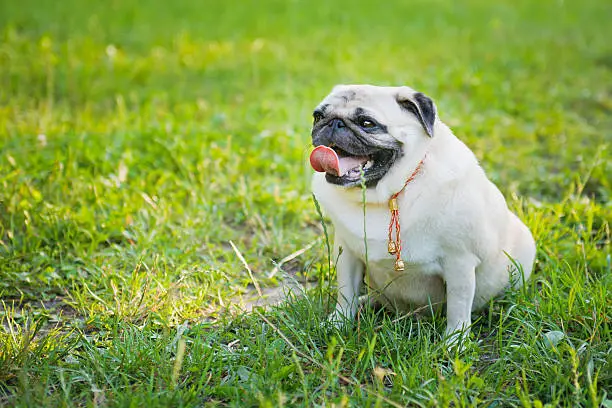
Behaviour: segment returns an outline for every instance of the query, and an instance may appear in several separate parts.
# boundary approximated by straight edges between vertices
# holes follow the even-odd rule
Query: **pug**
[[[531,275],[536,249],[532,234],[523,222],[509,210],[503,195],[487,177],[472,151],[439,119],[436,107],[429,97],[408,87],[382,87],[367,85],[339,85],[317,106],[313,113],[312,142],[315,148],[309,158],[315,173],[312,182],[314,196],[334,225],[334,258],[336,263],[338,290],[337,306],[328,320],[337,326],[355,318],[364,277],[372,300],[400,311],[425,309],[430,305],[446,305],[446,339],[452,341],[469,331],[472,312],[484,306],[508,287],[522,285]]]

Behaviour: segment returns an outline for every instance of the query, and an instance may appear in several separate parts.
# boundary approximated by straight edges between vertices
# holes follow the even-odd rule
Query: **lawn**
[[[15,406],[486,406],[612,406],[612,155],[612,3],[608,1],[395,1],[379,3],[362,1],[143,1],[0,1],[0,405]],[[363,308],[353,328],[337,332],[320,325],[335,302],[335,271],[329,267],[326,233],[333,229],[317,211],[310,194],[309,141],[312,110],[337,82],[412,86],[435,99],[440,116],[472,150],[537,240],[538,254],[533,278],[524,289],[509,292],[473,317],[472,337],[463,353],[449,352],[441,343],[445,317],[422,318]],[[254,302],[257,292],[277,296],[281,287],[289,298],[276,307]]]

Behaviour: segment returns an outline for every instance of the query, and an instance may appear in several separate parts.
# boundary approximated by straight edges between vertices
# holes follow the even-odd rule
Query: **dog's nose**
[[[334,119],[331,124],[332,131],[333,130],[335,130],[340,129],[346,127],[346,124],[340,119]]]

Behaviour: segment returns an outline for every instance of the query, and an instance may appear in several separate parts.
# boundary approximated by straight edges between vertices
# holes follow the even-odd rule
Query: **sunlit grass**
[[[410,2],[399,4],[316,2],[157,2],[46,2],[26,0],[0,5],[0,299],[0,404],[22,406],[215,406],[345,405],[502,406],[611,406],[612,379],[612,261],[610,252],[612,84],[610,4],[603,2]],[[435,99],[441,118],[474,150],[491,179],[499,185],[511,208],[528,224],[538,242],[538,258],[532,280],[523,290],[508,293],[474,318],[473,337],[463,354],[449,353],[440,341],[445,317],[405,317],[363,308],[355,327],[338,333],[320,324],[334,303],[334,270],[329,268],[329,242],[310,194],[309,142],[311,110],[335,84],[352,82],[411,85]],[[282,306],[245,313],[238,310],[253,297],[255,281],[265,293],[291,281],[293,293]]]

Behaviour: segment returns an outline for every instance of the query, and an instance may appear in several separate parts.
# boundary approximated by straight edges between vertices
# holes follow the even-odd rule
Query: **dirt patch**
[[[276,287],[265,288],[261,288],[262,295],[260,296],[254,287],[249,286],[247,293],[238,296],[231,299],[232,305],[245,312],[250,312],[256,307],[261,307],[277,305],[286,300],[289,295],[294,296],[303,296],[309,290],[316,286],[316,282],[311,282],[301,283],[294,280],[287,279]]]

